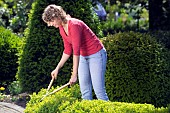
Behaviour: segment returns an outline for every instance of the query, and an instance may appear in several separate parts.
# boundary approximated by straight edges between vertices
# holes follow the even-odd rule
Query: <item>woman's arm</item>
[[[78,69],[79,63],[79,56],[75,55],[73,55],[73,68],[72,77],[71,75],[70,83],[71,85],[75,83],[77,80]]]
[[[60,70],[68,59],[69,59],[70,55],[63,53],[62,57],[56,68],[56,69]]]
[[[55,69],[56,70],[53,70],[51,74],[52,78],[55,78],[56,79],[59,71],[63,66],[68,59],[69,59],[70,55],[63,53],[62,57],[60,61]]]
[[[73,55],[73,71],[72,75],[74,76],[75,74],[77,77],[78,70],[79,60],[79,56]]]

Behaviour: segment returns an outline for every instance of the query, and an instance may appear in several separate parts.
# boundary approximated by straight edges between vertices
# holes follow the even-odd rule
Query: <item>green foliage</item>
[[[0,92],[0,101],[2,101],[5,97],[5,95],[4,94]]]
[[[147,2],[145,3],[146,2],[136,4],[126,3],[121,3],[124,1],[118,2],[120,1],[116,1],[116,3],[112,5],[106,5],[106,10],[108,13],[107,20],[104,22],[102,22],[102,26],[105,37],[108,34],[114,34],[115,32],[124,31],[144,31],[148,30],[149,24],[149,20],[148,11],[146,7],[147,6]]]
[[[41,103],[40,100],[46,93],[46,90],[44,89],[41,90],[38,94],[34,93],[31,95],[31,99],[27,104],[26,108],[24,112],[27,113],[133,113],[168,113],[168,109],[166,108],[155,108],[153,105],[149,104],[141,104],[118,102],[114,102],[108,101],[108,102],[101,100],[81,100],[79,86],[77,85],[75,85],[70,88],[66,88],[61,90],[50,96],[47,96]],[[54,88],[53,87],[50,91],[54,90]]]
[[[9,90],[11,95],[16,95],[20,93],[21,93],[21,86],[19,85],[19,81],[14,81],[10,83],[8,87]]]
[[[0,8],[1,6],[0,12],[1,10],[0,19],[0,26],[5,26],[3,27],[11,29],[14,33],[16,33],[21,36],[23,35],[24,30],[26,27],[26,22],[28,21],[28,17],[27,13],[28,13],[31,7],[31,5],[33,1],[34,0],[23,0],[25,1],[21,0],[0,0]]]
[[[30,12],[29,16],[28,27],[25,32],[26,38],[26,43],[20,61],[18,74],[18,78],[22,86],[23,91],[27,91],[31,92],[38,91],[43,87],[47,87],[49,83],[51,78],[50,74],[53,69],[55,69],[55,68],[61,57],[63,52],[63,42],[59,33],[58,29],[52,27],[48,27],[46,23],[43,22],[42,17],[41,17],[44,10],[46,6],[50,4],[54,4],[61,5],[65,11],[73,17],[79,18],[83,20],[85,22],[93,28],[91,29],[98,34],[100,29],[98,28],[99,22],[98,18],[93,18],[91,17],[95,16],[92,11],[90,1],[78,0],[69,0],[71,1],[64,0],[60,1],[60,0],[55,1],[53,0],[36,0],[32,6],[32,10]],[[64,66],[60,72],[58,76],[57,80],[55,84],[62,84],[68,81],[70,77],[71,73],[72,64],[72,60],[70,59]]]
[[[22,43],[22,39],[21,39],[10,31],[11,30],[8,30],[2,27],[0,27],[0,55],[1,53],[0,58],[0,85],[4,84],[8,85],[7,84],[10,82],[16,79],[15,76],[17,71],[18,63],[17,64],[18,60],[18,55],[21,50]]]
[[[44,100],[40,102],[41,98],[46,94],[46,89],[41,89],[41,90],[38,94],[34,93],[31,95],[31,99],[27,104],[25,111],[25,113],[55,113],[57,111],[61,111],[66,108],[65,107],[73,104],[74,102],[75,101],[79,99],[81,100],[81,97],[79,87],[78,85],[75,85],[69,88],[65,88],[61,90],[60,91],[55,93],[55,94],[47,96]],[[52,92],[54,89],[54,87],[52,87],[49,92]],[[58,86],[57,87],[58,89]]]
[[[170,113],[170,104],[168,104],[168,112]]]
[[[102,40],[105,46],[108,53],[108,59],[106,75],[106,86],[108,95],[111,101],[131,102],[140,103],[150,103],[156,106],[166,106],[170,101],[169,94],[170,96],[170,75],[169,68],[170,70],[169,63],[170,62],[168,59],[169,55],[166,49],[162,46],[153,38],[150,35],[132,32],[126,32],[120,33],[114,35],[110,35]]]
[[[149,31],[149,33],[152,37],[155,37],[156,39],[161,45],[164,46],[165,48],[168,49],[169,52],[170,52],[170,32],[169,31],[161,31],[161,30],[158,30],[158,31]],[[170,62],[166,62],[170,64]],[[170,59],[170,56],[169,59]],[[169,54],[170,54],[170,53]],[[168,56],[168,55],[167,55]]]
[[[169,72],[167,73],[170,73],[170,31],[164,31],[158,30],[160,31],[149,31],[149,34],[154,37],[155,37],[158,42],[167,49],[168,49],[168,52],[165,53],[167,57],[167,61]]]
[[[90,101],[88,100],[85,100],[81,101],[77,101],[73,104],[71,106],[67,106],[64,111],[61,111],[61,113],[168,113],[168,109],[166,108],[155,108],[153,105],[149,104],[138,104],[132,103],[116,102],[110,102],[112,101],[107,102],[102,100],[94,100]]]

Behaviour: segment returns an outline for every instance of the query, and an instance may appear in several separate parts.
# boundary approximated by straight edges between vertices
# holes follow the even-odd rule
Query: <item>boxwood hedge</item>
[[[27,104],[26,108],[24,112],[27,113],[168,113],[168,108],[163,108],[165,107],[159,108],[155,108],[153,105],[149,104],[139,104],[131,103],[119,102],[115,102],[99,100],[81,100],[80,92],[79,90],[79,86],[77,85],[75,85],[70,88],[66,88],[58,92],[53,95],[44,98],[44,100],[40,102],[40,99],[46,94],[46,90],[44,89],[41,90],[38,94],[34,93],[35,94],[31,95],[31,100]],[[52,91],[55,89],[54,88],[50,90]]]
[[[147,103],[155,105],[156,107],[165,106],[170,103],[170,76],[169,57],[169,53],[160,43],[156,41],[156,39],[147,34],[138,33],[132,32],[125,32],[121,33],[118,33],[114,35],[110,35],[102,40],[107,50],[108,54],[108,59],[106,75],[106,86],[108,95],[111,101],[129,102],[142,103]]]

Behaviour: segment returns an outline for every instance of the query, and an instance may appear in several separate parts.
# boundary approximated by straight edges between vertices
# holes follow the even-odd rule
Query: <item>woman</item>
[[[89,27],[82,21],[78,19],[72,18],[66,14],[66,13],[62,8],[61,6],[57,6],[53,4],[46,7],[43,14],[42,13],[42,17],[43,21],[49,25],[47,26],[54,26],[55,28],[59,28],[64,44],[64,49],[62,57],[56,68],[51,72],[51,76],[56,79],[57,76],[59,71],[63,66],[73,52],[73,72],[69,82],[72,86],[77,80],[77,73],[79,80],[80,88],[82,96],[83,99],[92,100],[92,87],[93,87],[97,98],[99,99],[108,101],[108,97],[106,93],[105,86],[105,74],[107,57],[106,55],[106,51],[104,47],[97,37]]]

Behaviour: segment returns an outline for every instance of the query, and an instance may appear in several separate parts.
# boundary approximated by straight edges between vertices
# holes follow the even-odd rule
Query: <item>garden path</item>
[[[11,103],[1,102],[0,103],[0,113],[24,113],[24,108],[17,105]]]

